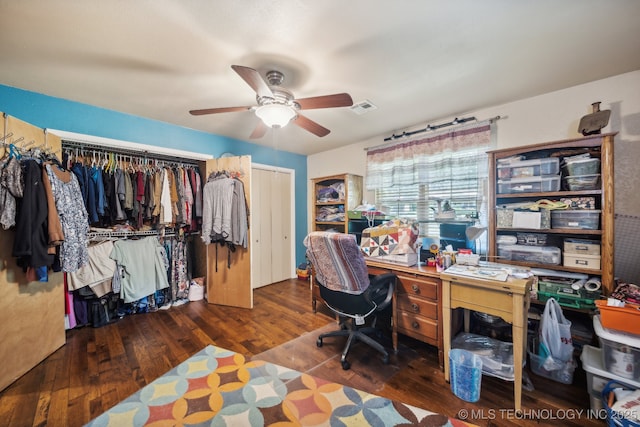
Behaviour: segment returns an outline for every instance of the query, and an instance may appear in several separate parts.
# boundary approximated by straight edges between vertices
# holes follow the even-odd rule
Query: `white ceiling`
[[[0,84],[11,86],[303,154],[310,154],[390,133],[445,117],[459,116],[484,108],[640,69],[640,0],[625,0],[207,0],[0,0]],[[258,120],[251,111],[198,116],[188,114],[191,109],[252,105],[256,103],[254,91],[230,68],[232,64],[249,66],[263,72],[273,68],[285,72],[285,85],[298,98],[348,92],[356,103],[369,99],[378,109],[359,116],[347,107],[304,111],[305,116],[332,130],[322,139],[293,125],[270,131],[260,140],[248,140]]]

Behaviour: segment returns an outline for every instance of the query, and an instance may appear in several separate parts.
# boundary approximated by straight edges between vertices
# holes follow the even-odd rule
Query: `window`
[[[476,125],[470,128],[458,129],[416,141],[405,142],[372,149],[367,152],[367,189],[375,191],[376,205],[382,206],[384,211],[391,216],[417,220],[420,224],[420,234],[424,236],[439,237],[439,224],[436,220],[438,212],[444,210],[446,205],[455,211],[455,219],[476,219],[486,226],[486,191],[488,172],[488,157],[486,153],[490,146],[490,128],[488,124],[483,126]]]

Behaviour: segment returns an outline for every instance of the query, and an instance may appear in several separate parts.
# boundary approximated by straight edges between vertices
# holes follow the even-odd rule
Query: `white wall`
[[[615,139],[616,195],[616,213],[636,215],[640,212],[640,197],[636,195],[633,186],[640,182],[640,107],[640,70],[632,72],[534,97],[458,115],[462,117],[473,116],[480,120],[501,116],[497,123],[497,149],[559,140],[581,136],[577,130],[580,118],[592,111],[591,103],[601,101],[601,110],[611,109],[610,123],[602,132],[619,132]],[[309,156],[307,160],[308,179],[342,173],[352,173],[365,176],[366,148],[384,144],[383,139],[398,130],[389,130],[388,134]],[[311,228],[311,206],[313,194],[309,183],[309,213],[308,224]],[[428,121],[434,124],[450,121],[452,116]],[[373,194],[365,192],[365,200],[373,202]],[[426,121],[414,128],[424,128]]]

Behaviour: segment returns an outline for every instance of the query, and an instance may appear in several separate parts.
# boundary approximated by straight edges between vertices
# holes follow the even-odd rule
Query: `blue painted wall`
[[[295,170],[295,190],[296,198],[295,213],[296,265],[305,261],[305,251],[302,242],[307,232],[307,177],[306,156],[276,150],[251,143],[131,115],[2,85],[0,85],[0,111],[41,128],[55,129],[108,138],[208,154],[218,157],[223,153],[230,152],[236,155],[251,155],[252,162],[287,168]]]

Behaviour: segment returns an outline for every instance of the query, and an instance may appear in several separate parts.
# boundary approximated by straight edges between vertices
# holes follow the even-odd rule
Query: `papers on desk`
[[[506,281],[510,275],[511,276],[517,278],[526,278],[532,275],[530,270],[511,265],[487,262],[481,262],[479,266],[474,266],[455,264],[445,270],[446,273],[482,279],[498,281]]]

